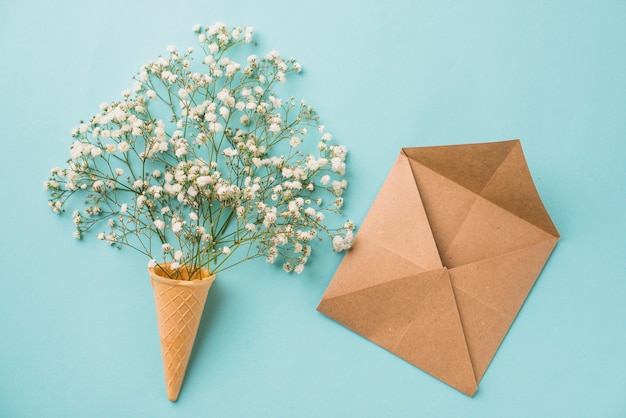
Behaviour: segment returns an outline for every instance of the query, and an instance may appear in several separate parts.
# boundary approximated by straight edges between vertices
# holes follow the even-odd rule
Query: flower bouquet
[[[264,256],[269,263],[280,262],[285,271],[301,273],[313,250],[312,241],[327,236],[336,252],[349,248],[355,226],[350,220],[333,229],[325,225],[325,214],[342,212],[347,148],[333,143],[313,108],[303,101],[278,96],[289,73],[301,72],[301,65],[292,58],[284,59],[275,50],[262,57],[248,55],[239,48],[251,48],[253,28],[229,28],[220,22],[207,27],[194,26],[200,46],[182,51],[171,45],[163,55],[143,66],[135,78],[133,89],[123,91],[120,100],[100,105],[101,111],[72,130],[71,156],[65,168],[54,168],[43,187],[50,193],[49,207],[59,214],[72,209],[76,238],[80,239],[89,231],[94,231],[98,239],[118,248],[130,247],[146,255],[156,303],[168,396],[174,402],[178,397],[208,291],[216,274],[240,263]],[[82,204],[69,201],[75,197],[82,199]]]

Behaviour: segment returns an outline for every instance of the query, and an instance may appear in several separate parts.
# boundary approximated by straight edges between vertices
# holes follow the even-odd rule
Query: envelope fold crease
[[[536,226],[554,237],[559,235],[545,208],[537,191],[522,150],[521,145],[518,141],[481,192],[481,196],[493,202],[497,205]]]
[[[417,161],[409,159],[415,182],[422,198],[422,202],[428,221],[427,228],[431,230],[441,259],[454,240],[479,196],[464,187]]]
[[[519,310],[545,263],[556,242],[554,239],[535,244],[488,259],[466,264],[449,270],[453,286],[480,300],[497,311],[503,313],[515,313]]]
[[[397,355],[462,392],[470,396],[474,394],[477,388],[477,380],[475,376],[464,332],[458,310],[457,304],[448,273],[447,268],[438,279],[431,291],[420,305],[413,320],[407,328],[397,346],[390,350]]]
[[[325,294],[325,298],[330,298],[372,287],[387,282],[392,278],[400,278],[418,274],[426,270],[419,266],[390,250],[364,237],[354,244],[355,251],[348,252],[344,258],[346,264],[341,264],[336,273],[337,280],[330,284]],[[355,256],[367,259],[369,263],[356,262],[351,264],[350,259]]]
[[[515,141],[505,141],[497,143],[473,144],[472,147],[454,146],[442,146],[411,148],[403,148],[404,153],[410,158],[457,183],[475,193],[479,194],[490,180],[497,169],[515,146]]]
[[[375,343],[389,350],[393,350],[419,310],[421,304],[428,296],[445,269],[438,269],[399,278],[350,293],[325,299],[320,304],[317,310],[326,314],[345,326]]]
[[[521,247],[525,247],[554,238],[543,230],[521,218],[505,210],[488,200],[479,197],[475,201],[461,226],[447,248],[443,248],[442,255],[442,262],[446,267],[451,268],[481,260],[490,258],[513,251]]]
[[[435,266],[441,267],[439,255],[430,228],[426,228],[428,221],[419,191],[413,179],[411,168],[408,159],[401,153],[397,159],[388,176],[389,181],[385,181],[378,194],[380,198],[375,201],[360,229],[359,234],[370,239],[410,260],[420,266],[431,268]]]
[[[459,311],[474,374],[478,383],[481,380],[485,372],[509,327],[510,323],[504,314],[496,310],[487,304],[457,288],[453,288]]]

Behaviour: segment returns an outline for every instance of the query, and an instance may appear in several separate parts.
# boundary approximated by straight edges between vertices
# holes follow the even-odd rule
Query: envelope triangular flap
[[[388,350],[392,350],[399,342],[408,327],[415,319],[421,305],[431,292],[443,273],[444,269],[438,269],[396,279],[374,286],[339,296],[323,299],[318,307],[319,311],[357,333]]]
[[[474,369],[478,380],[482,377],[489,364],[528,295],[557,241],[557,238],[550,238],[539,243],[488,259],[450,269],[449,272]]]
[[[345,255],[326,291],[323,296],[323,300],[351,293],[385,283],[396,279],[419,274],[426,270],[397,254],[362,236],[358,236],[351,249]]]
[[[523,207],[523,198],[538,197],[529,175],[525,181],[523,175],[527,170],[519,141],[505,141],[513,147],[507,148],[508,154],[500,163],[484,186],[491,197],[505,196],[499,200],[505,204],[501,205],[491,199],[487,199],[480,193],[474,193],[467,188],[414,159],[409,160],[440,255],[443,265],[450,268],[514,250],[553,237],[553,235],[503,206],[512,206],[506,202],[519,202],[519,208]],[[525,186],[530,186],[531,190],[520,192],[516,182],[520,182]],[[502,194],[490,193],[497,189],[503,189]],[[482,149],[488,144],[476,144]],[[445,148],[456,148],[452,147],[428,147],[438,149]],[[496,143],[496,148],[500,148],[502,143]],[[521,173],[516,172],[517,168],[521,169]],[[547,222],[551,225],[551,221],[547,217]],[[521,157],[522,166],[518,165]],[[507,180],[511,187],[506,186]]]
[[[554,236],[558,237],[558,233],[545,208],[537,191],[525,159],[520,141],[516,141],[514,146],[481,192],[481,196],[491,201],[549,233]]]
[[[507,141],[487,143],[407,148],[403,148],[404,152],[409,158],[426,166],[457,183],[476,193],[480,193],[512,149],[520,141],[513,140]]]
[[[401,152],[388,175],[357,234],[357,240],[364,237],[394,252],[418,265],[428,269],[438,268],[442,267],[437,249],[416,183],[407,158]]]

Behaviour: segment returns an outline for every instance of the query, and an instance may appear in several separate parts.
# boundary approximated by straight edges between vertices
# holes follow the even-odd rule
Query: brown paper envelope
[[[492,143],[403,149],[388,176],[357,234],[352,248],[345,256],[318,307],[319,311],[368,339],[468,395],[472,395],[557,241],[559,236],[539,197],[526,164],[520,142],[516,140]]]

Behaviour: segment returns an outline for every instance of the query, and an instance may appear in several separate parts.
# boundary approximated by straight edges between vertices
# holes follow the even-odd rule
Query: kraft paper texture
[[[354,240],[353,247],[345,256],[318,306],[319,311],[350,329],[469,396],[473,396],[481,379],[557,242],[559,235],[540,199],[527,166],[520,140],[490,143],[431,147],[403,148]]]

